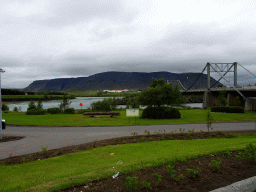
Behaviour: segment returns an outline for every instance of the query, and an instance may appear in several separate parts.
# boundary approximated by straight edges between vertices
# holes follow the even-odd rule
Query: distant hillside
[[[180,80],[183,85],[187,88],[196,80],[200,73],[181,73],[181,74],[166,72],[154,72],[150,73],[136,72],[103,72],[86,77],[70,78],[65,78],[46,80],[37,80],[32,83],[27,87],[22,90],[27,91],[43,92],[50,91],[97,91],[106,89],[110,90],[117,89],[127,89],[132,90],[143,89],[148,88],[152,81],[152,78],[158,79],[163,78],[167,81],[172,82],[176,80]],[[203,74],[198,81],[193,87],[193,89],[201,88],[206,87],[207,83],[207,75]],[[211,77],[211,85],[217,81]],[[221,85],[219,82],[216,86]]]

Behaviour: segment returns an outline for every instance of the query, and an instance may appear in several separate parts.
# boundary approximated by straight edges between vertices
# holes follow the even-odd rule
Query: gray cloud
[[[97,1],[61,0],[52,1],[48,0],[2,0],[0,10],[0,36],[1,40],[0,47],[0,67],[7,71],[2,76],[2,86],[22,88],[27,86],[35,80],[70,77],[89,76],[97,73],[110,71],[145,72],[165,71],[177,73],[194,72],[201,72],[207,62],[239,62],[256,75],[256,36],[254,27],[256,20],[254,10],[256,3],[250,0],[226,2],[213,0],[208,2],[195,0],[189,2],[185,1],[174,2],[151,0],[146,1],[102,0]],[[253,76],[238,66],[238,83],[243,84],[256,83]],[[212,73],[212,77],[219,79],[218,73]],[[207,11],[209,6],[217,12]],[[228,84],[223,80],[222,83]]]

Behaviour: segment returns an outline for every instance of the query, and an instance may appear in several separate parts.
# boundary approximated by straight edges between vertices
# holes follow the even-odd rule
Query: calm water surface
[[[70,106],[71,108],[80,109],[86,109],[91,106],[90,105],[92,102],[104,100],[102,99],[106,98],[110,98],[108,97],[76,97],[76,99],[70,99],[71,103]],[[27,109],[30,102],[31,101],[13,101],[11,102],[2,102],[4,103],[8,106],[10,111],[13,111],[14,107],[21,107],[21,111],[25,112]],[[45,109],[51,108],[54,107],[59,107],[61,100],[53,100],[49,101],[42,101],[43,107]],[[189,104],[185,104],[185,106],[195,107],[202,108],[202,103],[187,103]],[[124,108],[127,106],[125,105],[118,105],[117,109],[118,108]],[[82,103],[83,105],[82,107],[78,104]],[[115,97],[120,99],[123,97]],[[141,107],[142,109],[146,107]],[[37,103],[37,101],[34,102]]]

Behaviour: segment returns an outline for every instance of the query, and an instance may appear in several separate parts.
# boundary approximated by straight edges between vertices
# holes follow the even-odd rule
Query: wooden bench
[[[94,115],[110,115],[110,117],[113,117],[115,115],[120,115],[120,112],[84,112],[83,115],[90,115],[90,117],[94,117]]]

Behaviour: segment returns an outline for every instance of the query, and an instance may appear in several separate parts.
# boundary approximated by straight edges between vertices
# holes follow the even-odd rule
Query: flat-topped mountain
[[[68,78],[64,78],[45,80],[37,80],[33,82],[27,87],[22,90],[27,91],[33,91],[37,92],[56,91],[98,91],[106,89],[108,90],[121,89],[127,89],[131,90],[144,89],[149,87],[152,82],[152,78],[158,79],[163,78],[170,83],[170,82],[175,83],[176,80],[180,80],[180,81],[186,89],[195,82],[200,73],[181,73],[159,72],[143,73],[145,72],[118,72],[112,71],[110,72],[105,72],[92,75],[88,77]],[[207,85],[207,74],[202,74],[198,81],[194,85],[191,89],[205,88]],[[211,85],[217,81],[211,77]],[[214,86],[223,85],[220,83],[218,83]]]

